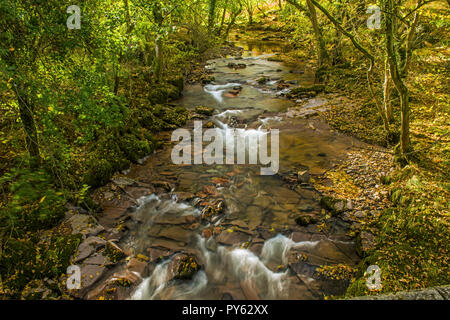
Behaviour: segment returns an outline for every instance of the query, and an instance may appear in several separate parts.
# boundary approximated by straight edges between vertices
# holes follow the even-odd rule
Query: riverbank
[[[358,185],[365,190],[369,204],[374,194],[383,204],[368,215],[360,210],[356,211],[363,221],[357,223],[359,238],[363,235],[363,243],[367,244],[367,251],[347,294],[353,296],[379,293],[369,291],[365,284],[364,273],[369,265],[380,265],[382,272],[383,292],[393,292],[449,284],[449,244],[450,234],[448,208],[448,182],[449,178],[448,163],[448,130],[448,73],[438,68],[449,59],[449,49],[429,44],[416,52],[417,60],[413,68],[417,75],[409,77],[407,83],[411,90],[412,118],[411,128],[413,150],[408,156],[408,163],[397,163],[394,154],[394,141],[386,136],[381,120],[371,99],[367,94],[364,60],[357,59],[351,63],[337,65],[328,70],[324,81],[326,94],[318,95],[318,99],[335,95],[327,106],[311,107],[319,110],[319,116],[330,124],[334,129],[373,144],[369,149],[356,150],[349,154],[348,161],[339,164],[318,181],[316,187],[337,198],[347,198],[342,194],[345,189],[356,189]],[[308,54],[309,48],[306,44],[279,56],[279,61],[285,61],[290,64],[303,63],[308,60],[315,65],[315,59]],[[317,116],[318,112],[309,110],[311,105],[298,107],[294,114],[310,116]],[[393,99],[394,117],[393,130],[398,127],[399,112],[398,99]],[[361,165],[368,170],[360,170],[356,161],[366,160]],[[338,181],[333,185],[330,180]]]

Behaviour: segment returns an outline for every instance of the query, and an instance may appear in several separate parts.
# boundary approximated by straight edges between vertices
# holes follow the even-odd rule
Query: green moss
[[[116,263],[122,260],[122,259],[126,257],[125,253],[121,250],[115,245],[110,242],[107,242],[105,247],[105,251],[104,251],[106,255],[110,260],[111,262]]]
[[[104,185],[109,182],[110,179],[115,172],[113,166],[109,160],[100,158],[94,157],[96,158],[89,159],[86,164],[87,168],[88,168],[85,174],[83,179],[84,183],[93,187],[98,187]]]
[[[215,110],[213,107],[201,106],[199,106],[195,108],[195,111],[196,113],[208,116],[212,116]]]
[[[148,99],[151,104],[160,104],[167,103],[176,99],[180,98],[182,92],[179,88],[174,85],[170,84],[166,83],[168,84],[161,84],[157,86],[153,86],[150,90],[148,94]]]
[[[320,85],[315,85],[302,87],[298,87],[291,90],[291,91],[288,95],[289,98],[296,98],[304,96],[314,96],[320,93],[325,91],[325,85],[322,85],[318,84]]]
[[[175,279],[188,280],[192,279],[192,278],[200,269],[200,267],[194,257],[190,256],[189,256],[185,258],[180,262],[175,278]]]
[[[63,235],[51,234],[47,237],[41,239],[35,236],[25,238],[17,239],[10,238],[4,245],[3,252],[0,258],[0,272],[4,287],[11,298],[20,298],[39,299],[48,286],[43,284],[41,280],[46,279],[52,279],[57,282],[60,275],[65,273],[70,263],[70,259],[75,252],[81,240],[81,235]]]

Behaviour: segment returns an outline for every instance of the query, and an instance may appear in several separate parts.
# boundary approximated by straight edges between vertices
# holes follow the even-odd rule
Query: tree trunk
[[[252,25],[253,23],[253,9],[251,8],[247,8],[247,11],[249,19],[249,25]]]
[[[418,24],[419,20],[419,14],[416,10],[413,21],[408,32],[408,34],[406,40],[406,48],[405,59],[402,64],[402,68],[401,73],[402,76],[407,76],[407,75],[411,61],[413,50],[413,44],[416,32],[416,28]],[[418,0],[417,2],[417,6],[415,7],[419,8],[422,4],[422,0]]]
[[[376,96],[372,80],[374,70],[375,62],[375,58],[366,48],[361,45],[351,33],[344,29],[342,25],[322,6],[315,0],[308,0],[318,8],[322,13],[326,15],[328,19],[332,22],[339,31],[343,33],[346,37],[350,39],[353,45],[369,60],[370,64],[369,68],[367,72],[367,78],[370,91],[379,113],[382,118],[384,126],[386,131],[389,132],[389,124],[386,117],[385,113],[379,101]],[[292,0],[288,0],[289,2]]]
[[[208,26],[211,31],[214,26],[215,18],[216,3],[216,0],[209,0],[209,8],[208,25]]]
[[[40,165],[41,161],[36,127],[34,119],[34,106],[31,102],[31,100],[25,90],[19,89],[16,93],[17,102],[18,102],[20,116],[25,134],[25,139],[27,151],[28,151],[31,158],[31,167],[37,167]]]
[[[383,96],[383,100],[384,108],[388,122],[391,123],[393,119],[392,107],[391,100],[391,78],[388,59],[386,57],[385,64],[385,79],[383,89],[384,89]]]
[[[162,36],[158,35],[155,40],[155,63],[154,70],[157,84],[161,81],[162,75],[162,66],[163,62],[162,49],[162,42],[161,37]]]
[[[308,15],[312,24],[316,41],[317,46],[318,62],[318,68],[320,69],[325,66],[329,64],[329,56],[325,46],[325,42],[323,38],[321,30],[318,22],[317,15],[315,8],[313,4],[310,0],[306,0],[308,8]],[[286,0],[291,4],[299,10],[305,11],[307,9],[294,0]]]
[[[409,94],[408,89],[404,83],[400,75],[397,59],[397,52],[394,43],[394,28],[396,8],[393,0],[385,0],[386,24],[386,45],[392,80],[400,96],[401,108],[401,133],[400,146],[402,155],[405,155],[409,149],[410,145],[409,129],[410,123],[410,117]]]
[[[235,11],[231,13],[231,18],[226,30],[224,37],[226,39],[227,39],[230,31],[233,25],[234,25],[237,18],[242,11],[242,5],[240,4],[238,9]]]
[[[219,37],[220,36],[222,32],[225,21],[226,15],[228,4],[228,0],[225,1],[225,2],[223,11],[220,25],[218,32]]]

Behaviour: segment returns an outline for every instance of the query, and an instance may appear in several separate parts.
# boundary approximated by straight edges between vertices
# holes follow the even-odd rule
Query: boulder
[[[336,199],[332,197],[322,197],[320,201],[321,206],[325,209],[331,212],[333,216],[337,216],[341,214],[346,211],[351,210],[352,206],[351,208],[349,208],[349,204],[351,207],[351,201],[349,202],[348,200],[344,199]]]
[[[106,241],[98,237],[92,236],[82,242],[79,246],[77,251],[75,255],[75,263],[82,261],[90,256],[99,249],[105,246],[106,245]]]
[[[309,183],[310,181],[310,175],[308,170],[304,170],[306,171],[299,171],[297,175],[298,181],[300,183]]]
[[[203,106],[199,106],[195,108],[195,111],[196,113],[208,116],[212,116],[214,112],[214,108],[212,107]]]
[[[303,226],[307,226],[311,224],[315,224],[319,221],[318,220],[316,217],[309,215],[299,215],[295,220],[298,225]]]

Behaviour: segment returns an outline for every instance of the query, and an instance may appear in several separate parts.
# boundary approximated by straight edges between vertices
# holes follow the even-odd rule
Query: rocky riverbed
[[[240,43],[243,49],[232,52],[232,56],[212,60],[205,66],[210,79],[193,80],[185,88],[184,97],[177,103],[189,108],[191,121],[185,128],[192,129],[194,120],[202,120],[206,127],[229,128],[244,128],[257,135],[260,130],[275,128],[280,130],[280,170],[276,176],[259,176],[259,167],[247,165],[173,165],[170,157],[173,144],[169,141],[171,133],[162,133],[160,138],[166,142],[162,148],[125,172],[118,174],[105,186],[95,191],[94,199],[101,204],[102,213],[95,219],[74,207],[69,211],[66,222],[73,232],[83,234],[83,240],[72,262],[81,266],[82,288],[72,294],[77,297],[91,299],[321,299],[344,294],[356,265],[365,252],[373,247],[373,234],[363,226],[389,205],[387,192],[380,181],[391,169],[389,156],[381,150],[369,152],[370,146],[332,130],[320,117],[339,97],[314,84],[312,71],[306,66],[289,67],[273,58],[280,47],[265,40],[259,49],[257,43]]]

